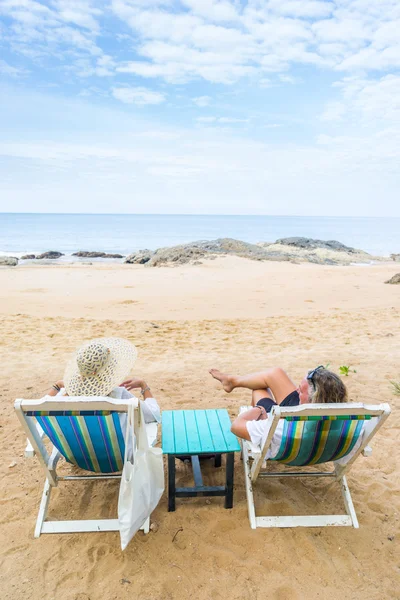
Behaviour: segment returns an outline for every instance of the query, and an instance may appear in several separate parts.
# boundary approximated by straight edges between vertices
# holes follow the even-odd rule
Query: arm
[[[46,393],[45,395],[52,396],[56,396],[59,392],[61,388],[64,388],[64,383],[62,380],[58,380]]]
[[[236,435],[241,438],[250,441],[250,436],[246,424],[249,421],[265,420],[268,417],[264,408],[260,406],[256,406],[241,414],[236,418],[231,427],[231,431]]]
[[[124,381],[120,386],[124,388],[129,391],[140,387],[144,402],[143,401],[142,406],[146,423],[157,422],[161,422],[161,417],[160,408],[149,387],[144,380],[138,379],[132,379]]]
[[[153,397],[150,388],[144,380],[132,378],[125,381],[120,385],[129,391],[133,389],[141,388],[141,392],[145,400]]]

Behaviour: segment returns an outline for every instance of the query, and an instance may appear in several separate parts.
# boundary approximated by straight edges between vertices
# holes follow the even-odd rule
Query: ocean
[[[263,241],[272,242],[281,237],[301,236],[329,240],[335,240],[376,255],[388,256],[392,253],[400,253],[400,218],[273,216],[191,215],[69,214],[0,213],[0,254],[19,257],[28,253],[36,254],[49,250],[57,250],[68,256],[77,250],[101,251],[126,255],[140,249],[154,249],[201,240],[210,240],[222,237],[229,237],[253,243]]]

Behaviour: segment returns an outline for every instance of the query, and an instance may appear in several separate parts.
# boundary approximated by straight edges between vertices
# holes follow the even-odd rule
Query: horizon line
[[[347,218],[352,219],[361,218],[372,219],[389,218],[400,219],[400,215],[379,215],[375,216],[371,215],[314,215],[282,214],[250,213],[243,214],[233,213],[119,213],[75,212],[30,212],[20,211],[16,212],[0,211],[0,215],[57,215],[64,216],[68,215],[81,216],[156,216],[170,217],[177,216],[197,217],[201,216],[210,217],[268,217],[291,218],[341,218],[339,219]]]

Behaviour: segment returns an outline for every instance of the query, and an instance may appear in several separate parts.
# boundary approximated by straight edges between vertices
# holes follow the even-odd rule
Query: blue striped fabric
[[[125,444],[118,413],[114,413],[107,415],[75,416],[71,415],[51,416],[35,416],[38,422],[53,444],[65,458],[69,462],[74,464],[83,469],[94,472],[111,473],[122,471],[123,465]]]
[[[349,419],[336,420],[296,421],[283,419],[283,431],[281,443],[277,455],[272,460],[284,463],[289,466],[303,466],[322,463],[337,460],[349,454],[357,442],[362,432],[364,420]]]

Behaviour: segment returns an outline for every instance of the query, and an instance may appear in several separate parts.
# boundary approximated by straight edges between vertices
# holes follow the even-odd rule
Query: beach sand
[[[365,267],[336,267],[282,263],[262,263],[229,257],[194,266],[155,269],[126,265],[22,266],[0,269],[0,309],[2,361],[0,393],[1,421],[1,599],[6,600],[32,599],[87,600],[138,598],[145,600],[194,599],[362,599],[400,598],[400,524],[399,397],[393,396],[390,379],[400,379],[400,287],[382,284],[400,269],[395,263]],[[240,405],[249,401],[249,393],[240,389],[227,396],[207,373],[210,367],[242,373],[277,365],[284,367],[297,383],[307,369],[326,362],[336,371],[340,365],[351,365],[356,371],[345,378],[351,401],[390,402],[392,415],[373,441],[371,458],[359,458],[348,477],[361,529],[350,528],[249,529],[242,464],[236,455],[234,509],[225,511],[222,498],[177,499],[177,512],[168,513],[165,494],[151,517],[157,527],[146,536],[140,531],[123,554],[117,533],[46,535],[34,540],[33,531],[45,478],[37,460],[23,458],[25,439],[12,407],[15,397],[38,398],[56,380],[62,378],[68,355],[85,340],[104,335],[126,336],[138,346],[139,356],[134,373],[146,379],[164,409],[226,407],[233,419]],[[341,513],[343,506],[339,486],[329,480],[281,480],[257,485],[256,504],[266,514]],[[110,517],[116,514],[118,487],[117,482],[61,483],[52,495],[51,516],[56,519]],[[210,484],[223,483],[223,469],[204,468]],[[190,484],[190,470],[183,464],[176,465],[180,484]],[[63,472],[74,472],[74,468],[64,463]]]

